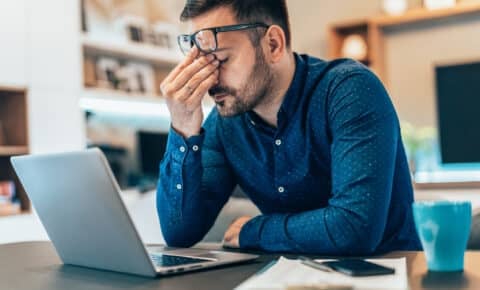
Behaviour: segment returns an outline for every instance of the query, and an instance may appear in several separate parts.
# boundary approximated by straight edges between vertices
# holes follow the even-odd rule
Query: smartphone
[[[336,271],[346,274],[350,276],[367,276],[395,274],[395,269],[387,267],[377,264],[369,262],[359,259],[342,259],[344,260],[328,261],[321,263],[325,265]]]

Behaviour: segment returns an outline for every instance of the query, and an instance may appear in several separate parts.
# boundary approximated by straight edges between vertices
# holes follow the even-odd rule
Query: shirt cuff
[[[273,252],[288,251],[294,251],[299,249],[295,242],[290,239],[286,231],[287,223],[289,215],[285,214],[274,214],[270,215],[261,215],[256,217],[245,224],[242,228],[240,233],[239,242],[241,248],[250,249],[259,249]]]
[[[185,138],[181,135],[174,129],[171,126],[169,134],[166,151],[167,153],[171,154],[173,160],[180,163],[187,162],[192,162],[200,154],[203,143],[205,136],[203,127],[199,135],[195,135],[188,138]]]
[[[245,224],[243,226],[240,232],[239,239],[240,248],[251,249],[255,249],[259,248],[260,244],[261,232],[263,225],[265,221],[265,216],[260,215],[250,220]]]

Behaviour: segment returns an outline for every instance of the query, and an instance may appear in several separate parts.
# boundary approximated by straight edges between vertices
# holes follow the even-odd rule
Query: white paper
[[[349,285],[356,289],[408,289],[407,279],[406,258],[390,259],[366,259],[368,261],[395,269],[395,274],[387,275],[363,277],[353,277],[335,272],[325,272],[303,265],[300,260],[293,260],[281,257],[276,264],[261,274],[253,276],[235,288],[235,290],[282,290],[291,285],[308,285],[312,284],[345,285]],[[316,260],[321,262],[327,260]]]

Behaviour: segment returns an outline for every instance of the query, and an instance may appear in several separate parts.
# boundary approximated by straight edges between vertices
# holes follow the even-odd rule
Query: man
[[[193,0],[187,2],[181,16],[182,21],[191,21],[194,34],[179,36],[179,45],[188,55],[166,78],[160,86],[171,113],[171,128],[166,154],[160,165],[161,175],[158,187],[157,206],[164,238],[170,246],[189,247],[200,241],[208,231],[236,185],[240,186],[262,212],[258,217],[241,217],[232,224],[225,234],[224,240],[230,246],[271,251],[341,255],[362,255],[395,250],[418,250],[420,246],[414,227],[411,208],[413,196],[409,172],[401,139],[398,119],[388,95],[379,81],[367,68],[351,60],[338,60],[329,62],[292,52],[288,15],[285,0]],[[201,99],[208,92],[217,105],[209,115],[202,128],[203,117]]]

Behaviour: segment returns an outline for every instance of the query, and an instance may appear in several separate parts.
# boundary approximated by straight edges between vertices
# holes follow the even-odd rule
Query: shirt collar
[[[294,76],[286,93],[283,100],[278,113],[277,112],[278,128],[292,117],[295,112],[302,97],[302,92],[304,85],[306,77],[306,64],[304,60],[296,53],[294,53],[295,62],[296,64],[295,69]],[[264,123],[262,119],[253,111],[249,111],[246,115],[249,120],[252,124],[259,125]]]
[[[295,62],[296,64],[294,76],[288,90],[285,95],[284,99],[277,115],[278,123],[278,127],[280,127],[282,123],[289,120],[294,114],[302,98],[303,90],[306,78],[306,63],[298,54],[294,53]]]

